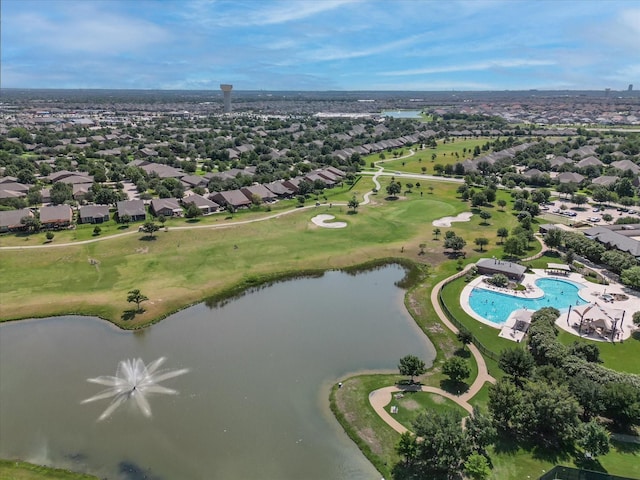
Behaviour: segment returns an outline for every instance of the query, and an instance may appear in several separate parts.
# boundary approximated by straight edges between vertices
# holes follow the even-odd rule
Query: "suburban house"
[[[201,210],[204,215],[208,214],[213,213],[219,210],[221,205],[200,195],[196,194],[192,194],[188,196],[181,199],[181,203],[186,209],[192,203]]]
[[[21,222],[22,218],[29,217],[34,217],[33,212],[27,208],[22,209],[5,211],[0,211],[0,232],[5,233],[3,232],[18,231],[24,229],[24,225]]]
[[[86,206],[81,206],[79,210],[79,223],[86,224],[94,224],[103,223],[109,221],[109,207],[106,205],[90,205]]]
[[[476,264],[479,273],[485,275],[492,275],[498,273],[502,274],[515,281],[520,281],[523,279],[526,267],[512,262],[504,261],[493,258],[484,258],[479,260]]]
[[[117,202],[117,211],[118,221],[122,221],[123,216],[128,215],[131,221],[144,221],[146,218],[146,211],[144,203],[142,200],[131,200],[127,201],[123,201]]]
[[[271,183],[265,184],[265,187],[278,197],[283,197],[288,198],[292,196],[294,192],[294,190],[284,185],[284,182],[280,181],[276,181]]]
[[[556,180],[560,183],[572,183],[579,184],[586,178],[582,175],[574,172],[564,172],[557,175]]]
[[[252,186],[242,187],[240,190],[249,200],[253,202],[254,195],[261,200],[259,201],[266,203],[270,203],[276,200],[276,195],[264,186],[265,185],[257,184]]]
[[[73,220],[73,212],[70,206],[65,204],[52,206],[43,206],[40,210],[40,223],[43,228],[62,228],[70,226]]]
[[[207,179],[203,176],[193,175],[185,175],[180,179],[184,186],[188,188],[201,187],[207,187],[208,183]]]
[[[239,190],[231,190],[212,194],[210,197],[210,199],[221,205],[225,207],[229,205],[237,209],[238,208],[249,207],[252,202]]]
[[[157,217],[158,216],[162,215],[166,217],[178,217],[183,215],[183,210],[180,204],[180,200],[176,198],[161,198],[157,199],[151,199],[151,213]]]

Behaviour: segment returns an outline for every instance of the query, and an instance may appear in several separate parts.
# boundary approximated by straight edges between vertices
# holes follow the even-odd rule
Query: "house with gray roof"
[[[23,208],[25,209],[2,211],[0,211],[0,232],[20,231],[25,229],[25,227],[21,222],[22,218],[29,217],[33,218],[34,216],[33,212],[27,208]]]
[[[85,206],[81,206],[79,209],[79,213],[78,217],[79,223],[86,224],[96,224],[103,223],[109,221],[109,206],[105,205],[89,205]]]
[[[235,208],[245,208],[250,206],[252,202],[239,190],[231,190],[229,191],[221,192],[210,195],[210,199],[221,205],[225,207],[228,205],[230,205]]]
[[[44,206],[40,208],[40,223],[43,228],[64,228],[70,226],[73,221],[73,212],[70,206],[66,204],[50,206]]]
[[[249,200],[253,201],[254,196],[260,197],[261,202],[270,203],[276,201],[276,195],[268,189],[263,185],[258,184],[240,188],[240,190]]]
[[[151,213],[157,217],[161,215],[168,217],[177,217],[182,216],[184,212],[179,199],[175,198],[158,198],[153,200],[152,198],[150,208]]]
[[[526,267],[512,262],[504,261],[493,258],[481,258],[476,264],[479,273],[485,275],[492,275],[498,273],[502,274],[515,281],[520,281],[523,279]]]
[[[118,221],[122,221],[121,219],[125,216],[129,217],[131,221],[144,221],[146,218],[146,209],[143,200],[128,200],[126,201],[121,201],[116,203],[117,211]]]
[[[604,164],[600,160],[593,156],[589,156],[577,162],[576,166],[580,168],[584,168],[589,166],[593,166],[602,167]]]
[[[550,160],[550,165],[552,169],[556,170],[563,165],[569,163],[573,163],[573,161],[563,156],[557,156]]]
[[[636,164],[629,160],[621,160],[610,163],[612,164],[609,164],[613,167],[623,171],[630,170],[636,174],[640,174],[640,167]]]
[[[614,176],[601,176],[592,180],[592,184],[595,185],[601,186],[608,187],[616,182],[619,178],[620,177]]]
[[[560,183],[571,183],[580,184],[585,178],[584,176],[575,172],[564,172],[557,175],[556,180]]]
[[[640,236],[640,224],[624,224],[622,225],[617,225],[595,226],[584,231],[585,236],[589,238],[597,241],[602,244],[608,249],[616,249],[620,251],[628,253],[640,260],[640,241],[635,238]]]
[[[278,197],[286,198],[290,197],[294,194],[294,190],[285,186],[284,182],[280,181],[277,181],[263,185],[268,189],[272,192],[272,193]]]
[[[181,199],[182,207],[188,208],[189,205],[193,203],[201,210],[204,215],[216,212],[220,210],[220,205],[217,203],[200,195],[194,193]]]

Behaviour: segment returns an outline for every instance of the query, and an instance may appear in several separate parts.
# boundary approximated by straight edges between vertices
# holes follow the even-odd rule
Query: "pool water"
[[[481,288],[474,288],[470,294],[469,305],[475,313],[493,323],[503,324],[514,310],[521,309],[526,309],[534,311],[544,307],[554,307],[561,311],[572,306],[588,303],[580,297],[578,292],[581,287],[577,284],[566,280],[544,278],[536,280],[535,285],[545,293],[541,298],[531,299],[519,297]]]

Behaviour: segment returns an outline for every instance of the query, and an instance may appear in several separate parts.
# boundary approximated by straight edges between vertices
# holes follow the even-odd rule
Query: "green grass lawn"
[[[412,430],[412,426],[415,419],[426,410],[442,412],[448,410],[457,411],[463,417],[469,415],[464,409],[454,402],[440,395],[427,392],[403,392],[403,398],[394,398],[384,409],[391,414],[391,407],[394,406],[398,407],[398,412],[392,415],[396,420],[408,429]]]
[[[388,152],[384,152],[385,160],[381,165],[387,170],[393,171],[394,170],[411,173],[419,173],[434,174],[434,165],[439,164],[446,165],[461,162],[468,158],[473,158],[473,150],[475,146],[481,146],[491,139],[480,136],[479,138],[463,139],[453,139],[445,144],[443,140],[438,140],[438,144],[437,148],[427,148],[420,150],[418,145],[411,147],[414,151],[415,155],[402,159],[393,159],[393,154]],[[367,167],[373,162],[380,162],[380,153],[369,155],[364,157]],[[409,153],[409,148],[402,148],[405,156]],[[435,159],[432,158],[435,153]],[[421,170],[424,166],[425,170]]]
[[[40,480],[44,479],[59,480],[97,480],[97,477],[68,471],[61,469],[55,469],[43,466],[36,465],[24,462],[5,460],[0,460],[0,479],[5,480]]]

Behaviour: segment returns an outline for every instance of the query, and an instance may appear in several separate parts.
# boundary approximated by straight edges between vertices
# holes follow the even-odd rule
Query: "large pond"
[[[299,279],[271,285],[214,308],[201,304],[188,308],[141,332],[122,332],[104,321],[85,317],[61,317],[0,324],[0,456],[86,471],[107,479],[371,479],[379,476],[334,420],[328,405],[329,388],[343,375],[365,369],[395,369],[400,357],[415,353],[429,363],[435,356],[433,348],[403,307],[403,291],[394,284],[405,275],[402,267],[389,266],[357,275],[331,271],[319,278]],[[181,392],[178,396],[158,395],[149,398],[153,417],[146,418],[128,402],[100,423],[97,419],[108,404],[108,400],[80,405],[81,400],[99,393],[101,386],[86,382],[86,378],[115,374],[119,360],[138,357],[148,362],[164,355],[167,369],[190,368],[189,373],[162,383]]]

